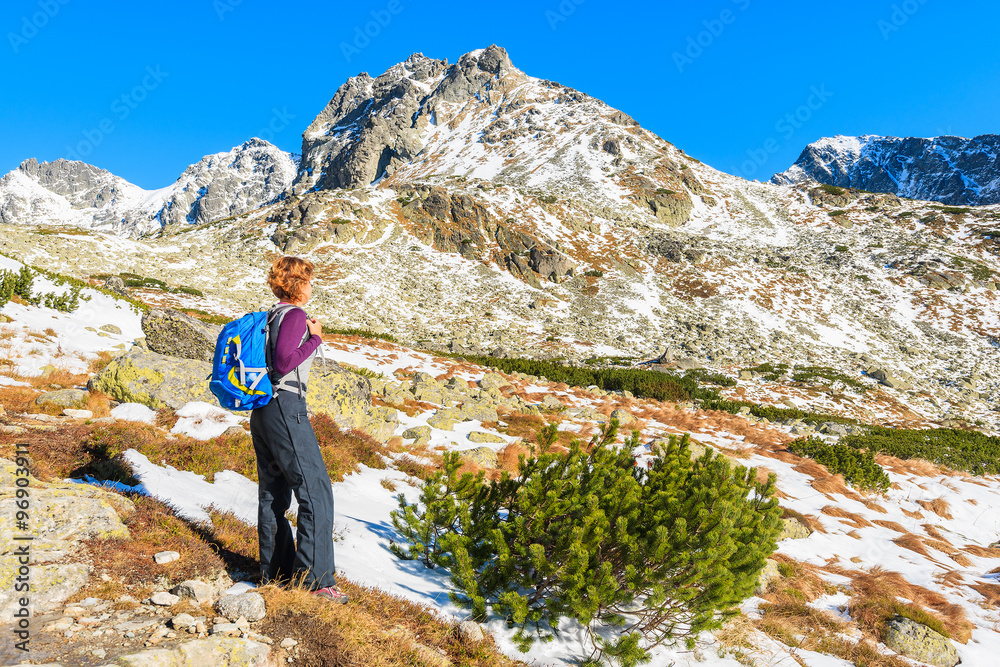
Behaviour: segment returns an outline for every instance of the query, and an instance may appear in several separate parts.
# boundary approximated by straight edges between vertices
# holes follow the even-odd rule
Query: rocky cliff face
[[[252,139],[230,151],[207,156],[187,168],[174,184],[159,190],[147,191],[103,169],[78,161],[60,160],[39,163],[34,159],[27,160],[15,170],[0,178],[0,222],[8,224],[62,224],[139,235],[155,232],[168,225],[205,223],[253,210],[274,200],[290,186],[297,168],[291,156],[266,141]]]
[[[951,205],[986,205],[1000,203],[1000,135],[990,134],[969,139],[951,136],[931,138],[902,138],[867,135],[859,137],[844,137],[824,138],[807,146],[791,168],[773,177],[772,181],[779,184],[797,183],[810,180],[832,185],[893,194],[913,199],[936,201]]]

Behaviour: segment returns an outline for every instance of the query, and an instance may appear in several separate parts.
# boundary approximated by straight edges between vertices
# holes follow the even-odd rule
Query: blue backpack
[[[214,353],[213,365],[209,388],[223,408],[234,410],[252,410],[266,405],[273,397],[273,389],[269,374],[267,359],[268,333],[268,319],[274,311],[251,312],[224,326],[218,337]]]

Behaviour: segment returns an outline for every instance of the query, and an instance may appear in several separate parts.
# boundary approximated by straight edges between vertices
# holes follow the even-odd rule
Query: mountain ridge
[[[21,224],[35,222],[69,225],[137,235],[154,233],[167,226],[182,223],[202,223],[240,214],[272,202],[287,190],[298,168],[291,155],[264,140],[253,138],[230,150],[208,155],[187,167],[174,183],[161,189],[145,190],[108,171],[83,162],[62,159],[40,163],[34,158],[27,159],[16,169],[0,178],[0,223]]]
[[[950,205],[988,205],[1000,203],[1000,134],[985,134],[970,139],[952,136],[942,136],[929,138],[870,135],[824,137],[808,145],[789,169],[773,176],[772,182],[778,184],[800,183],[811,180],[830,185],[894,194],[912,199],[935,201]]]

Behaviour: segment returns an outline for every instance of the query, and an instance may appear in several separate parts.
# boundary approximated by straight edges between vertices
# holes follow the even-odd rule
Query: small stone
[[[210,602],[212,598],[212,587],[205,582],[198,580],[188,580],[179,584],[171,589],[171,593],[183,599],[193,599],[199,605],[205,603]]]
[[[480,625],[470,620],[467,620],[460,623],[457,627],[457,631],[460,637],[465,641],[471,643],[478,643],[485,640],[485,635]]]
[[[279,645],[281,648],[286,649],[292,648],[298,644],[296,640],[290,637],[287,637],[282,640]]]
[[[196,622],[194,627],[196,632],[199,634],[207,633],[207,627],[204,621],[199,621]]]
[[[496,468],[498,461],[498,457],[496,451],[488,447],[479,447],[473,449],[458,451],[459,455],[463,458],[477,465],[482,468]]]
[[[796,517],[783,518],[783,527],[778,537],[778,541],[786,539],[804,539],[810,536],[814,531]]]
[[[469,433],[468,438],[471,442],[480,443],[490,443],[499,444],[506,443],[506,440],[500,435],[484,432],[474,431]]]
[[[93,417],[93,412],[89,410],[79,409],[74,409],[68,408],[63,410],[62,414],[65,416],[76,419],[89,419]]]
[[[181,598],[165,591],[161,591],[154,594],[150,599],[151,603],[158,606],[171,606],[179,602]]]
[[[211,633],[212,635],[240,637],[241,629],[234,623],[218,623],[212,626]]]
[[[34,400],[37,405],[52,404],[65,408],[78,405],[87,399],[89,392],[77,389],[64,389],[59,391],[46,392],[40,395]]]
[[[251,622],[255,622],[264,618],[266,614],[266,607],[263,597],[257,592],[246,592],[240,594],[223,596],[216,604],[217,611],[228,619],[233,620],[243,617]]]
[[[98,328],[102,331],[117,335],[121,335],[122,331],[119,327],[113,324],[106,324]]]
[[[171,619],[171,626],[175,629],[186,629],[195,624],[195,619],[190,615],[186,613],[181,613]]]
[[[907,618],[897,616],[887,623],[884,641],[887,646],[898,653],[914,660],[938,667],[954,667],[959,661],[958,652],[950,640],[928,627]]]
[[[105,658],[107,654],[104,648],[96,648],[91,651],[91,654],[99,659]]]
[[[546,395],[542,402],[542,407],[547,410],[560,410],[565,407],[559,399],[552,395]]]
[[[154,555],[154,561],[158,564],[162,565],[179,560],[180,554],[175,551],[165,551],[163,552],[159,552]]]
[[[610,418],[618,420],[620,426],[624,426],[633,423],[635,420],[633,416],[628,412],[622,409],[617,409],[611,412]]]

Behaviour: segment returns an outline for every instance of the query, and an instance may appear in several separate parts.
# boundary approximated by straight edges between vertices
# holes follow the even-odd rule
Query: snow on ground
[[[129,348],[135,338],[142,336],[139,313],[127,302],[115,299],[97,290],[84,288],[81,292],[79,307],[71,314],[48,308],[31,306],[9,302],[0,307],[0,313],[11,320],[0,324],[0,356],[9,361],[9,372],[24,376],[38,376],[47,365],[76,373],[84,373],[99,351]],[[39,276],[33,283],[33,293],[56,291],[49,280]],[[23,264],[0,255],[0,270],[19,271]]]
[[[198,401],[187,403],[174,413],[179,417],[170,433],[187,435],[196,439],[206,441],[219,436],[231,427],[240,425],[248,421],[249,417],[235,414],[216,405]]]

